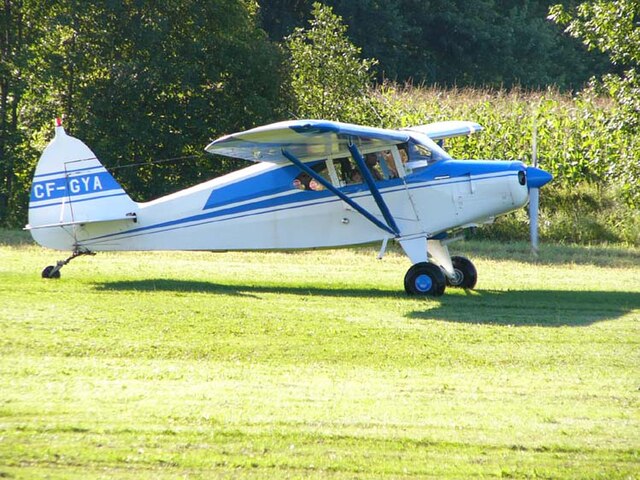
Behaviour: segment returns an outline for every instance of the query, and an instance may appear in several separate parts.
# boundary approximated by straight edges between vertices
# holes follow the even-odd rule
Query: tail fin
[[[59,119],[56,119],[55,136],[45,149],[37,165],[32,184],[29,206],[29,223],[26,228],[31,231],[34,240],[43,246],[64,250],[75,250],[79,248],[76,232],[81,225],[96,222],[135,221],[137,205],[125,192],[118,183],[83,142],[66,134]]]

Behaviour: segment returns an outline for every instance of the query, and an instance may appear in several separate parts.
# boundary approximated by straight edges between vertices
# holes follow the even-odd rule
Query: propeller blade
[[[530,230],[531,249],[534,256],[538,257],[538,224],[539,202],[539,188],[529,188],[529,208]]]
[[[532,166],[534,167],[538,167],[537,150],[537,123],[534,116],[533,128],[532,145]]]
[[[538,225],[539,203],[539,188],[551,179],[545,180],[542,174],[547,172],[538,169],[537,146],[537,123],[535,115],[533,119],[532,146],[532,162],[533,166],[527,168],[527,182],[529,189],[529,207],[530,233],[531,251],[534,256],[538,258]]]

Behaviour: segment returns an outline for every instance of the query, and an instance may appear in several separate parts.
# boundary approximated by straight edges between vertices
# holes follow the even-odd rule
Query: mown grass
[[[393,251],[380,263],[373,248],[299,253],[121,253],[79,258],[64,269],[61,281],[40,280],[39,271],[61,254],[33,246],[20,234],[2,232],[0,254],[0,478],[380,478],[425,477],[444,478],[637,478],[640,474],[640,251],[613,247],[544,247],[540,261],[531,261],[525,245],[467,241],[453,248],[474,257],[480,276],[477,292],[449,291],[438,300],[406,298],[401,280],[409,263]]]

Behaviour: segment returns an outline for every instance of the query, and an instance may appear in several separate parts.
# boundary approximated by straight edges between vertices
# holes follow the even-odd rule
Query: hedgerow
[[[385,84],[371,91],[371,107],[366,116],[381,127],[396,128],[447,120],[468,120],[480,123],[485,128],[481,134],[450,140],[445,146],[455,159],[515,159],[531,164],[534,123],[537,131],[538,159],[540,167],[554,174],[554,182],[543,189],[541,204],[541,237],[556,241],[586,243],[603,242],[620,242],[638,245],[640,241],[640,217],[637,210],[640,205],[640,137],[619,126],[616,104],[589,91],[573,96],[552,90],[539,92],[468,89],[441,89]],[[518,215],[505,217],[484,231],[483,235],[500,239],[524,238],[528,235],[525,212]]]

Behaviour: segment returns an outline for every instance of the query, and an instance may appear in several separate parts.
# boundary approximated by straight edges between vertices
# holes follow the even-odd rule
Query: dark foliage
[[[561,28],[546,19],[549,6],[558,2],[540,0],[407,0],[327,0],[322,3],[333,7],[347,25],[350,39],[363,49],[363,56],[379,60],[378,80],[389,79],[400,82],[436,84],[443,86],[473,86],[541,88],[553,85],[561,90],[578,89],[592,76],[604,73],[611,67],[604,56],[590,52],[576,40],[564,35]],[[262,26],[274,41],[279,41],[298,27],[304,25],[309,17],[313,0],[259,0]]]

